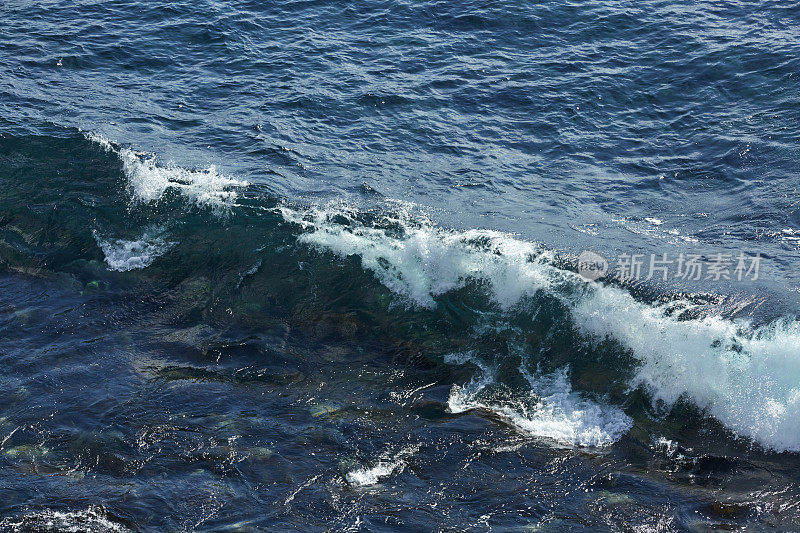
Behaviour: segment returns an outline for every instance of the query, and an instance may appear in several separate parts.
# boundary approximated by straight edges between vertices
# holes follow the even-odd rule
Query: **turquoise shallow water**
[[[735,528],[779,532],[796,528],[800,445],[800,326],[797,321],[798,162],[797,5],[700,2],[476,3],[255,3],[6,2],[0,8],[0,165],[0,525],[7,530],[367,530],[704,531]],[[589,249],[613,261],[622,255],[697,256],[705,275],[629,280],[609,274],[586,284],[576,258]],[[738,254],[760,258],[759,276],[734,274]],[[706,276],[718,253],[732,257],[728,276]]]

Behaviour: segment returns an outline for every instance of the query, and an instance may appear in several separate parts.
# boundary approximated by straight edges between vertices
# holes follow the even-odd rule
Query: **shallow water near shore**
[[[645,531],[792,530],[800,521],[800,332],[797,269],[797,68],[796,9],[782,4],[645,3],[446,5],[437,2],[348,5],[295,2],[271,8],[246,2],[154,5],[125,3],[55,2],[34,6],[2,5],[0,109],[0,527],[12,531],[415,530]],[[610,258],[623,254],[760,254],[759,278],[626,280],[610,275],[588,283],[579,273],[578,255],[586,249]]]

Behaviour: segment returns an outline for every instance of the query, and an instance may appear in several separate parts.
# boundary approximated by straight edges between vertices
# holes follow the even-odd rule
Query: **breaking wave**
[[[408,306],[433,309],[439,297],[474,282],[486,288],[493,304],[503,313],[522,312],[520,301],[541,291],[558,299],[569,309],[572,323],[587,340],[611,338],[637,362],[627,386],[646,389],[655,404],[669,407],[684,398],[728,427],[736,436],[749,438],[776,451],[800,451],[800,334],[800,324],[792,317],[784,317],[762,326],[700,312],[697,304],[679,298],[660,305],[641,301],[622,287],[601,282],[585,282],[576,273],[558,266],[555,255],[538,245],[499,231],[476,229],[461,231],[440,228],[399,201],[393,208],[369,216],[341,203],[302,209],[282,205],[278,209],[284,220],[302,227],[298,242],[342,257],[357,256],[366,270]],[[523,408],[486,402],[477,383],[451,394],[450,409],[490,408],[527,433],[581,445],[601,445],[618,439],[631,424],[623,412],[594,403],[570,389],[566,368],[562,374],[529,378],[534,405]],[[119,155],[133,197],[146,203],[158,200],[170,188],[197,204],[230,207],[244,182],[220,175],[215,169],[195,170],[158,166],[154,158],[119,147],[105,139],[88,133],[87,137]],[[96,237],[112,270],[143,269],[172,246],[156,232],[131,240]]]
[[[536,245],[508,234],[485,230],[449,231],[401,210],[398,215],[383,216],[380,224],[362,223],[354,210],[338,205],[299,210],[284,206],[279,208],[285,220],[303,226],[300,242],[342,256],[359,256],[363,267],[411,306],[430,308],[437,306],[437,297],[476,281],[487,288],[495,304],[503,311],[512,311],[524,297],[543,290],[565,303],[577,328],[588,338],[612,338],[632,354],[638,363],[629,388],[644,387],[656,402],[671,406],[680,398],[688,399],[741,437],[748,437],[775,451],[800,451],[800,345],[800,323],[785,317],[758,328],[749,322],[713,316],[686,318],[696,305],[682,299],[659,305],[640,302],[623,288],[598,282],[585,283],[576,273],[555,266],[553,256]],[[531,412],[483,403],[477,394],[483,387],[479,381],[453,393],[450,402],[453,410],[487,405],[529,432],[579,444],[601,444],[618,438],[626,430],[623,416],[583,400],[568,388],[566,374],[548,378],[554,388],[537,393],[541,404]],[[534,392],[540,382],[531,383]]]

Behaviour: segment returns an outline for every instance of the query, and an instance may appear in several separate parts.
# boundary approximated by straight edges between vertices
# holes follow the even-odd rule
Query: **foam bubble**
[[[738,436],[748,437],[775,451],[800,451],[800,329],[800,323],[787,317],[766,326],[754,327],[747,321],[736,321],[714,316],[692,319],[680,319],[676,310],[692,308],[690,302],[674,301],[660,306],[639,302],[623,289],[599,283],[584,283],[576,273],[557,268],[540,247],[507,234],[485,230],[449,231],[402,213],[384,217],[380,224],[363,225],[353,211],[336,206],[298,211],[282,206],[283,218],[306,227],[298,241],[344,256],[357,255],[380,282],[415,306],[436,307],[436,297],[474,280],[485,285],[499,308],[510,310],[522,297],[543,290],[561,299],[571,310],[576,325],[588,336],[611,337],[627,347],[639,362],[630,387],[641,386],[669,407],[680,398],[687,398],[723,423]],[[562,389],[562,395],[551,399],[555,414],[565,420],[589,408],[573,405],[578,399],[562,400],[572,393]],[[544,425],[542,421],[527,422],[512,411],[506,415],[535,432]],[[591,441],[576,424],[561,437],[575,436],[575,442]],[[474,402],[465,391],[453,404]],[[586,413],[585,417],[603,416],[601,412]],[[607,431],[609,437],[620,434],[616,429]],[[597,441],[607,438],[598,432]]]

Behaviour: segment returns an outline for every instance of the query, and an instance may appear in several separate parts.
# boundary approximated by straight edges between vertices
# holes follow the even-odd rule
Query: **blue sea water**
[[[108,530],[132,531],[413,530],[651,531],[792,530],[800,521],[800,277],[795,266],[800,258],[800,82],[800,3],[774,1],[400,2],[174,2],[4,1],[0,6],[0,524],[9,531]],[[648,273],[651,258],[670,258],[668,273],[627,280],[618,267],[637,255]],[[582,280],[579,255],[586,250],[608,259],[611,270],[594,282]],[[680,275],[679,259],[694,257],[704,270],[697,280]],[[737,257],[760,268],[737,277]],[[731,261],[723,276],[709,270],[721,256]]]

